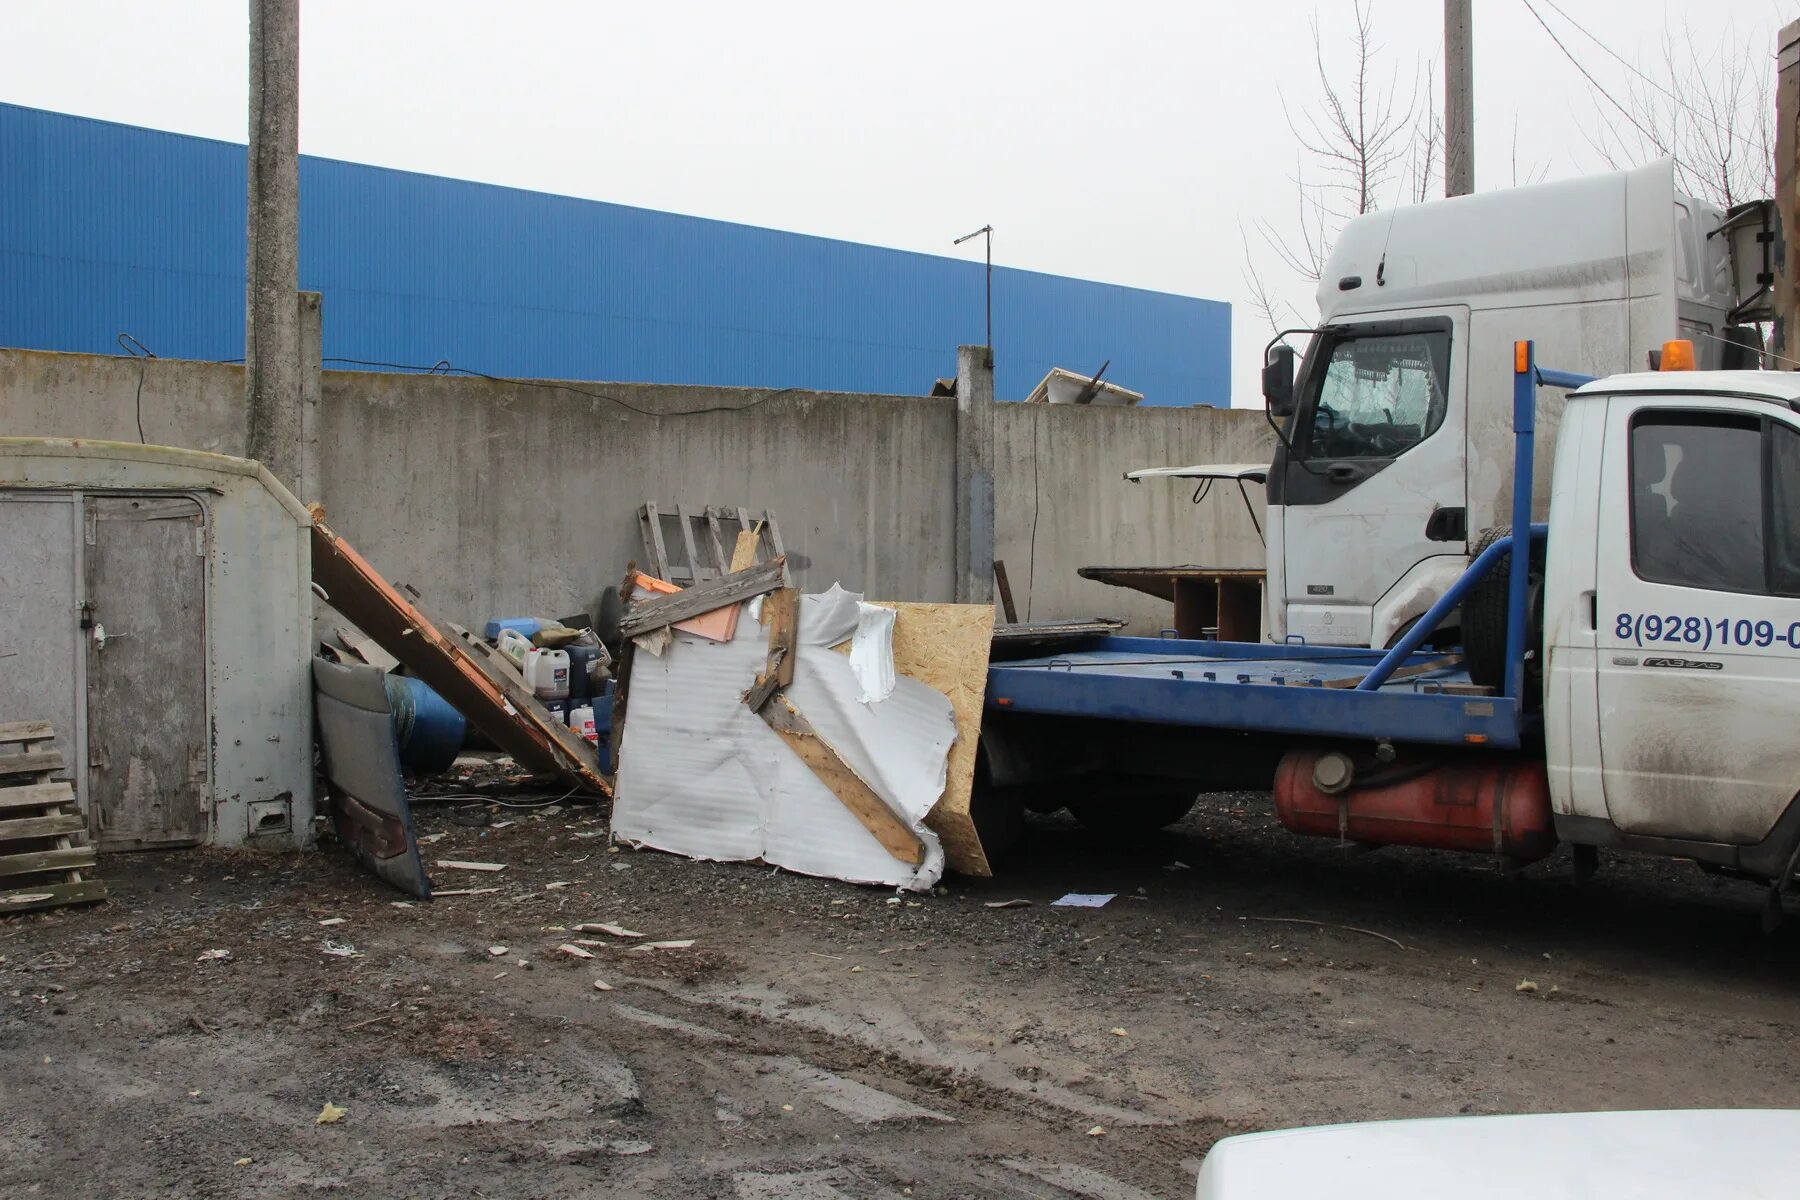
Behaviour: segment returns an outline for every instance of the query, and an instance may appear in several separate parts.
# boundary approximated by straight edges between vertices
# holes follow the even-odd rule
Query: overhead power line
[[[1609,102],[1650,142],[1666,152],[1663,141],[1648,129],[1596,79],[1566,46],[1529,0],[1520,1],[1564,55],[1597,92]]]
[[[1610,57],[1619,63],[1644,83],[1668,99],[1695,120],[1711,126],[1725,136],[1742,143],[1744,147],[1754,153],[1761,150],[1751,139],[1696,108],[1677,93],[1654,78],[1606,44],[1603,40],[1572,17],[1553,0],[1541,0],[1545,5]],[[1535,18],[1550,32],[1548,26],[1527,0],[1522,0]],[[1557,45],[1567,55],[1571,54],[1558,40]],[[1555,34],[1551,33],[1552,40],[1557,40]]]

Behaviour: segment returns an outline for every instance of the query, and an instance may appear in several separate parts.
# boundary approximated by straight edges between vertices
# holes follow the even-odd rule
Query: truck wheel
[[[1462,634],[1471,683],[1498,688],[1505,684],[1508,598],[1511,553],[1502,554],[1484,578],[1469,592],[1462,606]],[[1542,543],[1532,544],[1528,569],[1528,595],[1526,686],[1527,698],[1534,694],[1541,676],[1543,631],[1542,624],[1542,594],[1544,575],[1544,549]],[[1498,527],[1485,531],[1472,549],[1472,559],[1494,542],[1510,533],[1510,527]]]
[[[1154,785],[1119,781],[1099,795],[1089,794],[1068,804],[1069,810],[1088,831],[1103,839],[1146,835],[1179,822],[1193,807],[1198,795],[1197,786],[1189,784],[1172,784],[1159,780]]]

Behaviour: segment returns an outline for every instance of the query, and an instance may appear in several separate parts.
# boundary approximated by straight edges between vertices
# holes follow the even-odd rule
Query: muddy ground
[[[1065,817],[1033,818],[1019,863],[998,880],[949,879],[947,895],[910,898],[743,865],[707,864],[610,846],[592,809],[501,813],[499,829],[457,825],[445,805],[420,811],[429,857],[506,862],[497,875],[437,871],[439,887],[500,889],[411,906],[356,869],[333,843],[279,860],[197,851],[107,858],[113,901],[97,908],[0,920],[0,1196],[785,1197],[1173,1197],[1191,1193],[1195,1162],[1220,1135],[1279,1126],[1403,1116],[1635,1107],[1800,1106],[1800,922],[1767,937],[1759,929],[1761,892],[1675,863],[1613,858],[1598,878],[1577,887],[1565,854],[1509,878],[1479,859],[1405,850],[1357,853],[1280,832],[1263,797],[1211,797],[1177,829],[1131,845],[1099,846]],[[1049,908],[1068,891],[1119,893],[1102,909]],[[574,930],[580,922],[616,922],[644,939]],[[642,949],[639,941],[687,939],[693,947]]]

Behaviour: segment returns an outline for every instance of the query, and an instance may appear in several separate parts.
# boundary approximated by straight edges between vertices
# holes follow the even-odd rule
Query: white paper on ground
[[[859,602],[857,626],[852,639],[849,661],[861,689],[858,700],[866,705],[883,701],[892,693],[895,685],[895,672],[892,648],[892,636],[897,610]]]
[[[1105,906],[1111,900],[1116,898],[1116,894],[1089,894],[1071,893],[1051,902],[1051,906],[1074,907],[1089,907],[1096,908]]]
[[[847,657],[830,650],[857,632],[861,597],[834,586],[828,593],[801,597],[794,683],[785,691],[793,706],[869,787],[908,819],[928,851],[920,867],[896,860],[742,698],[767,660],[766,629],[753,620],[741,619],[732,642],[716,643],[677,630],[666,654],[633,663],[613,812],[613,834],[628,841],[705,860],[762,860],[803,873],[923,890],[941,878],[944,860],[941,845],[922,820],[944,791],[948,751],[955,739],[954,714],[946,697],[916,680],[899,676],[886,699],[873,705],[859,702],[862,689]]]

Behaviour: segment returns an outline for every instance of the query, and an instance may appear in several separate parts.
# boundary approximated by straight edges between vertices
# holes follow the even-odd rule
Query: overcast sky
[[[1245,304],[1243,226],[1252,230],[1252,250],[1283,296],[1311,317],[1311,287],[1283,273],[1253,234],[1258,217],[1291,222],[1297,150],[1282,111],[1303,112],[1318,99],[1309,20],[1319,19],[1329,68],[1347,60],[1348,1],[1012,3],[579,3],[548,0],[302,0],[302,152],[942,254],[980,253],[979,241],[953,251],[952,237],[991,221],[999,263],[1234,302],[1234,400],[1254,403],[1264,327]],[[110,0],[0,3],[0,100],[240,142],[246,138],[245,0],[195,0],[153,5]],[[1518,0],[1475,3],[1476,187],[1506,187],[1519,172],[1560,177],[1595,170],[1596,94]],[[1628,60],[1653,62],[1669,29],[1707,49],[1728,38],[1773,48],[1776,28],[1800,7],[1769,0],[1559,0],[1560,8]],[[1403,93],[1441,51],[1442,0],[1372,0],[1385,84],[1397,75]],[[1628,70],[1534,0],[1603,87],[1623,93]]]

